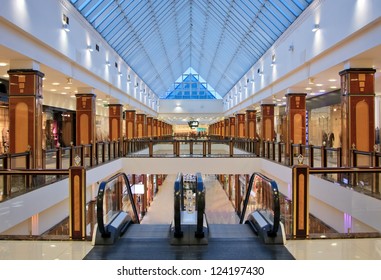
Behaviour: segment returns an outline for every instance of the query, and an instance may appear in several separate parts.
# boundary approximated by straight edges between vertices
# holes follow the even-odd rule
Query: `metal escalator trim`
[[[135,223],[140,223],[139,218],[133,196],[128,178],[126,174],[121,172],[116,174],[104,181],[102,181],[99,187],[97,197],[97,218],[98,228],[102,236],[102,237],[107,238],[111,236],[111,234],[108,230],[106,224],[105,226],[103,218],[104,214],[104,210],[103,208],[104,200],[104,195],[107,184],[113,180],[121,176],[122,176],[126,186],[128,198],[129,198],[132,208],[135,219],[133,219]],[[114,218],[117,216],[116,214]]]
[[[272,237],[276,236],[279,228],[280,220],[280,208],[279,191],[276,182],[260,173],[254,172],[251,176],[249,182],[247,190],[244,201],[242,212],[240,218],[240,224],[242,224],[245,217],[246,212],[249,201],[251,190],[252,192],[253,184],[254,180],[256,176],[258,176],[262,179],[269,183],[271,187],[273,203],[273,208],[272,210],[274,214],[273,223],[273,224],[271,228],[268,232],[268,236]]]

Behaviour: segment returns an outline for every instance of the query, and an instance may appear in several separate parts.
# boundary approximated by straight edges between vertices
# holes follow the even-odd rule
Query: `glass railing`
[[[97,217],[98,229],[104,239],[105,238],[110,237],[111,233],[109,226],[118,216],[122,212],[128,215],[125,227],[130,223],[139,223],[139,218],[128,178],[124,173],[118,173],[107,180],[102,182],[101,183],[98,190],[97,201]]]
[[[267,232],[268,236],[273,237],[277,235],[280,224],[280,203],[278,187],[275,181],[268,178],[262,174],[258,173],[253,173],[250,178],[245,197],[243,203],[242,209],[240,217],[240,223],[244,223],[253,212],[257,212],[265,218],[265,220],[270,222],[271,226]]]
[[[23,169],[1,170],[0,168],[0,201],[10,199],[25,193],[48,185],[68,177],[69,171],[67,170],[41,170]]]

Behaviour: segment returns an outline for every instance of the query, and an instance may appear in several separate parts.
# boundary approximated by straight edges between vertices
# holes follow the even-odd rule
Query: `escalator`
[[[204,210],[208,206],[205,200],[205,188],[201,174],[192,175],[179,173],[174,184],[174,209],[173,222],[169,224],[140,224],[134,212],[135,206],[132,206],[124,223],[119,226],[123,230],[117,231],[112,241],[94,242],[95,246],[84,259],[92,260],[99,259],[119,260],[123,259],[140,260],[236,260],[247,260],[294,259],[281,242],[269,242],[265,239],[275,240],[281,226],[277,224],[278,219],[272,210],[264,209],[269,205],[273,205],[274,195],[265,191],[267,184],[265,178],[253,174],[249,188],[243,206],[240,224],[209,224]],[[112,234],[108,236],[107,232],[113,232],[110,222],[103,221],[106,234],[101,239],[112,239]],[[124,193],[130,193],[123,185]],[[132,205],[134,201],[131,193],[130,201]],[[253,197],[253,190],[259,191]],[[99,206],[107,204],[99,201]],[[102,214],[98,214],[99,219]]]

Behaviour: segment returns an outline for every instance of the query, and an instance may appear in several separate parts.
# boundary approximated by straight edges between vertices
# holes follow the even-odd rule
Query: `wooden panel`
[[[28,137],[33,134],[29,131],[28,110],[28,105],[23,102],[19,102],[15,107],[15,123],[18,124],[24,124],[22,125],[16,125],[15,128],[15,135],[17,138],[15,142],[15,152],[17,153],[26,151],[29,144]],[[34,142],[29,143],[32,145],[33,143]]]

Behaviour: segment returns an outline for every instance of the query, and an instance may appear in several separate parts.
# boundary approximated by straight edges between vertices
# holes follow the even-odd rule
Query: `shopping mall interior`
[[[229,259],[338,260],[381,259],[381,152],[379,128],[381,121],[381,0],[273,0],[221,1],[187,0],[179,1],[66,0],[2,0],[0,12],[0,187],[0,260],[161,259]]]

